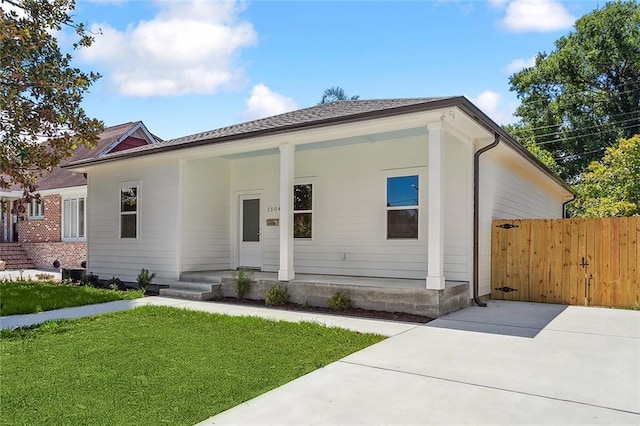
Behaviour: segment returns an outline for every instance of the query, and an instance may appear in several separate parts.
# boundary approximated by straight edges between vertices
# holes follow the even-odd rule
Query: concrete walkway
[[[419,326],[418,324],[330,315],[315,313],[299,312],[232,304],[192,301],[155,296],[138,299],[117,301],[62,309],[31,314],[0,317],[0,329],[11,329],[29,326],[52,320],[80,318],[101,314],[126,310],[141,306],[149,305],[170,306],[213,313],[224,314],[234,316],[256,316],[270,319],[296,322],[305,321],[314,322],[333,327],[339,327],[355,331],[375,333],[387,336],[395,335]]]
[[[121,301],[41,313],[0,318],[0,328],[12,328],[34,324],[51,319],[74,318],[127,309],[145,305],[164,305],[232,315],[250,315],[289,321],[311,321],[363,332],[374,332],[392,337],[202,422],[201,425],[242,424],[314,425],[369,424],[597,424],[640,425],[640,312],[634,311],[541,304],[491,301],[488,308],[471,307],[424,325],[354,318],[207,302],[195,302],[159,297],[150,297],[131,301]]]

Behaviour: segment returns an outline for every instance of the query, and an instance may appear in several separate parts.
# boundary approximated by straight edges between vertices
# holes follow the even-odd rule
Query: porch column
[[[279,226],[280,236],[279,243],[280,261],[278,275],[278,281],[289,281],[293,279],[295,275],[293,264],[293,197],[294,175],[294,158],[295,146],[287,144],[279,147],[280,151],[280,220]]]
[[[444,148],[444,131],[441,122],[435,122],[428,125],[428,222],[428,273],[426,281],[426,288],[436,290],[445,289],[444,264]]]

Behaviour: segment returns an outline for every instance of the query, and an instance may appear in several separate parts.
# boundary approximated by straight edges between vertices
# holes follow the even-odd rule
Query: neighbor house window
[[[82,239],[86,237],[86,200],[82,197],[72,197],[63,199],[63,239]]]
[[[312,195],[313,193],[312,184],[299,184],[294,186],[294,238],[299,239],[312,239]]]
[[[131,187],[125,187],[120,189],[120,238],[137,238],[138,234],[137,232],[138,224],[138,186],[133,186]]]
[[[45,201],[41,200],[32,199],[29,204],[28,213],[28,217],[31,219],[39,218],[43,218],[44,216],[44,202]]]
[[[419,180],[417,175],[388,177],[387,182],[386,213],[387,239],[418,239],[419,195]]]

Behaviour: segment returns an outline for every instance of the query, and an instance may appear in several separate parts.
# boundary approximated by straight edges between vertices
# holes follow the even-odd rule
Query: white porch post
[[[427,289],[441,290],[445,288],[444,265],[444,150],[444,131],[441,122],[428,124],[428,127],[428,210],[428,273],[426,283]]]
[[[289,281],[293,279],[295,275],[293,264],[293,197],[294,175],[294,156],[295,146],[286,144],[279,147],[280,151],[280,219],[279,223],[280,239],[279,243],[280,261],[278,275],[278,281]]]

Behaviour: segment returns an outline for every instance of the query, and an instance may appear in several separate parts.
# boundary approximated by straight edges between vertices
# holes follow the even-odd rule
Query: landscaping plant
[[[265,304],[269,306],[287,304],[285,303],[289,302],[290,296],[286,287],[282,283],[278,283],[269,288],[265,293]]]
[[[243,300],[249,292],[251,288],[251,278],[248,272],[242,269],[237,271],[237,275],[234,271],[232,274],[233,279],[235,280],[237,297]]]
[[[351,299],[345,292],[338,291],[329,299],[327,303],[329,308],[336,311],[343,311],[349,309],[353,306]]]
[[[149,273],[149,270],[142,268],[137,278],[137,283],[140,289],[145,291],[156,275],[155,273]]]

